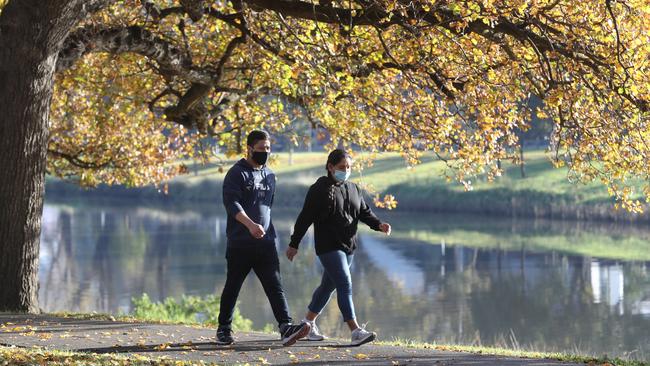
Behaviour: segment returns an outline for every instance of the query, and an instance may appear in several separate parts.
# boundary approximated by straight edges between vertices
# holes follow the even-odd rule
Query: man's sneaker
[[[233,344],[234,340],[232,336],[232,332],[231,328],[223,328],[219,327],[217,331],[216,338],[217,336],[217,341],[216,343],[220,345],[228,345]]]
[[[309,341],[322,341],[327,338],[326,337],[320,333],[319,329],[315,322],[316,321],[310,321],[306,319],[302,319],[302,323],[308,323],[311,327],[311,329],[309,333],[306,338]]]
[[[373,341],[376,339],[376,333],[372,332],[368,332],[365,328],[365,324],[353,331],[352,332],[351,341],[351,345],[355,346],[359,346]]]
[[[304,323],[297,325],[287,324],[282,326],[280,330],[282,341],[283,346],[290,346],[294,344],[298,340],[306,336],[310,332],[311,328],[310,324],[306,323]]]

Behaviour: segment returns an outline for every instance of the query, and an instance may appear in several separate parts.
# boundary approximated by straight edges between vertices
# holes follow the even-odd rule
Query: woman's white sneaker
[[[359,346],[373,341],[376,339],[376,333],[372,332],[368,332],[365,328],[365,324],[353,331],[351,337],[351,345],[355,346]]]
[[[320,331],[318,327],[315,322],[316,321],[310,321],[306,319],[301,320],[303,323],[307,323],[311,326],[311,330],[306,338],[309,341],[322,341],[327,338],[326,337],[320,333]]]

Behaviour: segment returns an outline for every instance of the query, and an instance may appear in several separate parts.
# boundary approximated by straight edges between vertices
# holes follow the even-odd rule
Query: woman
[[[304,322],[309,323],[311,329],[308,340],[322,340],[326,337],[321,335],[315,323],[316,319],[327,303],[332,293],[336,289],[339,309],[351,331],[351,344],[357,346],[373,341],[377,334],[368,331],[357,323],[352,298],[352,286],[350,272],[354,252],[357,246],[357,225],[360,220],[376,231],[381,231],[389,235],[392,227],[380,221],[365,202],[360,188],[355,184],[348,181],[350,175],[352,160],[344,150],[336,149],[329,154],[326,166],[327,176],[320,177],[309,189],[302,210],[297,219],[289,246],[286,252],[287,257],[291,262],[297,253],[300,242],[310,225],[314,224],[315,247],[316,253],[324,268],[321,284],[314,292]]]

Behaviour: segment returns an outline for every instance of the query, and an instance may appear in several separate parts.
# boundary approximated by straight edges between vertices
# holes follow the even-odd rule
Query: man
[[[256,129],[247,136],[247,158],[239,160],[227,173],[223,183],[223,200],[227,213],[227,276],[220,303],[219,326],[217,333],[217,344],[230,344],[234,343],[231,326],[234,309],[243,281],[252,269],[260,280],[278,323],[283,345],[288,347],[310,332],[310,324],[293,325],[289,313],[288,306],[281,283],[278,256],[275,243],[276,235],[271,219],[271,208],[274,196],[276,179],[274,174],[266,165],[271,147],[268,133]]]

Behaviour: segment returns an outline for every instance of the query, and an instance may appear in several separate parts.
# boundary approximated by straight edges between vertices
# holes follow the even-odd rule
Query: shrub
[[[220,298],[215,295],[209,295],[205,297],[183,295],[178,301],[170,296],[161,302],[152,302],[146,293],[139,298],[131,298],[134,306],[132,316],[141,320],[172,322],[177,323],[210,325],[214,326],[218,325],[219,306]],[[233,328],[242,331],[248,331],[252,330],[252,321],[242,316],[236,307],[232,324]]]

